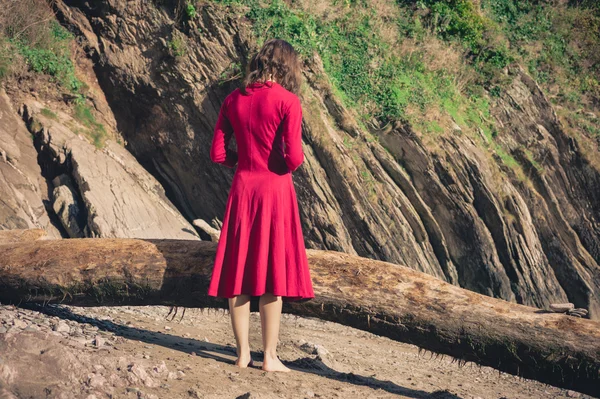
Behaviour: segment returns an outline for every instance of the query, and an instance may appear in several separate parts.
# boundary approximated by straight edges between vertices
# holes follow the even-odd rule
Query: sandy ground
[[[29,398],[149,398],[436,398],[440,399],[461,398],[591,398],[585,395],[517,377],[471,363],[460,365],[447,356],[435,356],[429,352],[419,351],[416,346],[400,343],[362,331],[317,319],[283,315],[280,334],[279,355],[283,362],[292,369],[292,373],[268,373],[261,370],[262,350],[259,313],[251,313],[251,345],[255,368],[241,369],[234,366],[235,346],[228,312],[212,310],[188,309],[181,320],[182,308],[173,321],[167,320],[168,307],[109,307],[87,308],[62,306],[28,309],[0,305],[0,399]]]

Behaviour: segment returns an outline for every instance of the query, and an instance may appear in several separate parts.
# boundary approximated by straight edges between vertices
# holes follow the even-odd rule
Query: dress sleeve
[[[228,148],[231,137],[233,134],[233,128],[226,114],[227,110],[227,98],[221,106],[218,118],[215,127],[211,146],[210,155],[212,161],[216,163],[224,165],[232,169],[236,164],[238,160],[238,155],[236,151]]]
[[[282,137],[285,145],[284,154],[284,159],[289,169],[292,171],[296,170],[302,163],[304,159],[304,155],[302,145],[302,109],[299,97],[295,96],[291,102],[283,118],[283,126]]]

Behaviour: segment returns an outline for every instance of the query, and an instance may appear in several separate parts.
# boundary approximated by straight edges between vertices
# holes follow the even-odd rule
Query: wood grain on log
[[[336,322],[459,359],[463,362],[471,361],[513,374],[597,396],[600,392],[600,322],[553,313],[471,292],[410,268],[333,251],[307,250],[316,298],[302,303],[285,303],[284,312]],[[20,242],[0,245],[0,302],[60,302],[84,306],[107,305],[173,305],[191,307],[227,307],[227,300],[206,297],[216,247],[216,243],[181,240],[100,239],[67,239]]]
[[[24,241],[34,241],[40,239],[46,239],[46,231],[43,229],[15,229],[13,230],[0,230],[0,244],[7,244],[19,242]]]

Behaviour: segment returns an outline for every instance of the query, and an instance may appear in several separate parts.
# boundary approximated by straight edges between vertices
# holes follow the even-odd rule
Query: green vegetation
[[[523,151],[530,162],[535,169],[536,169],[538,173],[542,174],[544,171],[543,167],[536,161],[534,156],[530,150],[524,147],[523,146]]]
[[[22,0],[18,2],[12,2],[0,10],[0,79],[6,79],[13,75],[24,75],[28,70],[37,74],[49,76],[51,82],[55,83],[57,87],[69,93],[71,98],[76,98],[73,102],[73,114],[86,128],[84,132],[97,147],[102,147],[107,136],[104,126],[96,121],[90,109],[85,105],[88,86],[77,78],[71,50],[74,39],[73,35],[56,21],[52,8],[43,0]],[[44,117],[57,120],[57,115],[49,109],[45,108],[40,111]],[[35,121],[31,128],[35,131],[41,129],[39,122]]]
[[[59,119],[58,118],[57,114],[47,108],[43,108],[40,112],[41,112],[41,114],[48,118],[55,120]]]
[[[418,0],[415,7],[413,0],[399,0],[398,3],[403,6],[407,13],[406,17],[401,17],[399,21],[400,27],[406,36],[415,35],[423,40],[428,31],[448,42],[456,42],[467,50],[466,57],[483,79],[482,83],[490,84],[499,78],[499,71],[514,60],[509,50],[507,41],[501,37],[499,26],[479,10],[475,2],[471,0]]]
[[[187,44],[184,38],[180,35],[174,35],[172,39],[168,41],[168,45],[172,52],[175,57],[182,57],[186,54],[187,50]]]
[[[191,20],[195,18],[197,14],[197,12],[195,6],[191,3],[187,2],[185,10],[187,18]]]
[[[47,34],[51,40],[45,41],[43,46],[37,45],[33,45],[23,38],[9,37],[9,42],[24,58],[29,68],[35,72],[47,74],[51,76],[62,86],[74,93],[78,93],[82,87],[82,83],[75,75],[75,69],[71,57],[69,46],[73,38],[71,34],[53,19],[48,25]]]
[[[325,19],[308,11],[291,9],[281,0],[272,0],[264,7],[257,0],[225,0],[220,3],[246,6],[246,16],[252,20],[255,34],[259,42],[271,37],[277,37],[287,40],[305,57],[312,57],[313,53],[318,53],[336,94],[348,106],[354,107],[363,118],[360,122],[368,125],[374,118],[381,127],[389,121],[406,120],[419,127],[429,126],[428,130],[439,132],[444,128],[437,122],[432,124],[428,116],[431,112],[452,115],[463,128],[484,125],[488,131],[493,128],[478,116],[482,101],[482,91],[475,89],[467,94],[456,78],[455,72],[446,68],[430,68],[427,60],[433,56],[419,49],[420,42],[415,41],[410,57],[397,48],[398,37],[384,37],[380,28],[383,17],[366,2],[348,1],[337,8],[339,2],[334,1],[331,7],[336,9]],[[478,30],[474,33],[456,24],[447,26],[440,21],[433,30],[442,37],[451,38],[453,34],[466,38],[473,53],[482,53],[479,57],[485,62],[504,67],[507,57],[498,58],[500,51],[484,50]],[[399,33],[403,35],[426,38],[432,35],[423,25],[420,18],[409,13],[410,17],[396,8]],[[439,9],[442,14],[447,9]]]
[[[0,81],[1,81],[11,74],[12,71],[15,67],[17,61],[18,55],[15,50],[11,45],[6,38],[0,35]]]
[[[398,120],[410,123],[416,132],[430,139],[442,134],[469,134],[514,171],[520,179],[525,176],[516,159],[495,141],[498,131],[490,110],[490,102],[501,95],[512,78],[506,74],[507,68],[513,62],[523,65],[541,86],[551,100],[571,111],[558,113],[568,129],[580,131],[592,137],[600,137],[600,129],[597,116],[584,110],[599,110],[600,99],[600,3],[589,0],[567,2],[544,2],[536,0],[402,0],[375,3],[365,0],[333,0],[315,10],[278,0],[217,0],[251,19],[258,44],[273,36],[287,40],[305,57],[311,58],[318,53],[334,93],[345,105],[353,108],[360,117],[359,123],[364,126],[383,126]],[[543,166],[536,162],[530,152],[524,152],[541,174]],[[351,142],[344,139],[344,145],[350,148]]]
[[[583,107],[597,108],[600,100],[600,13],[600,3],[591,1],[581,1],[574,5],[528,0],[482,0],[482,6],[502,28],[504,34],[509,40],[517,55],[519,62],[528,68],[529,72],[542,86],[554,102],[573,110]]]
[[[83,125],[87,128],[84,133],[91,139],[94,145],[98,148],[102,148],[104,145],[107,137],[107,133],[103,125],[97,122],[94,116],[89,107],[83,104],[79,103],[75,105],[74,114],[75,119],[79,121]]]

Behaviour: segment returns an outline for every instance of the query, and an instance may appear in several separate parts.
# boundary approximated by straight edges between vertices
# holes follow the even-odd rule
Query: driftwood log
[[[600,323],[592,320],[553,313],[471,292],[409,268],[333,251],[307,250],[316,298],[302,303],[285,302],[284,312],[332,321],[417,346],[436,353],[449,355],[463,363],[470,361],[516,375],[600,397]],[[210,298],[205,295],[211,273],[216,243],[179,240],[102,239],[28,240],[36,234],[13,235],[10,240],[0,240],[0,303],[36,302],[40,303],[51,302],[86,306],[111,305],[172,305],[188,307],[227,307],[227,300]]]

